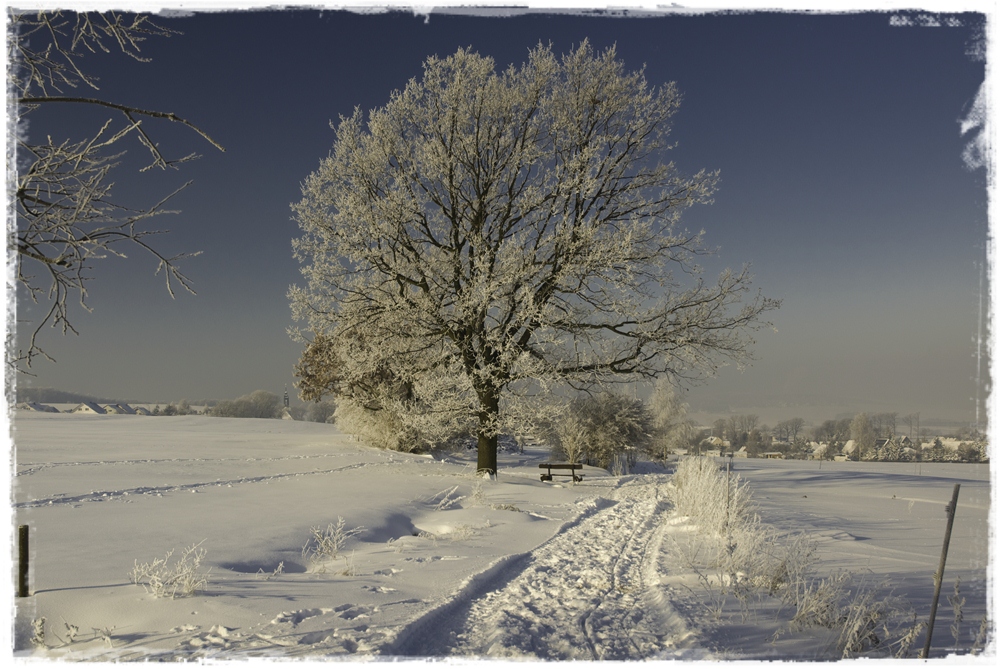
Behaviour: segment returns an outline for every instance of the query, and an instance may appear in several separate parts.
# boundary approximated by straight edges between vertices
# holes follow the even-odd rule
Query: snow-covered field
[[[647,464],[640,474],[618,477],[587,466],[583,483],[539,481],[538,463],[548,459],[545,448],[528,443],[523,454],[502,452],[497,481],[477,479],[473,451],[435,458],[370,449],[323,423],[200,417],[83,416],[18,412],[13,423],[16,452],[15,522],[31,526],[31,597],[15,600],[15,656],[102,660],[369,657],[373,656],[574,659],[835,659],[829,630],[788,628],[781,607],[763,599],[742,611],[701,585],[683,552],[698,530],[669,503],[670,473]],[[990,475],[986,465],[849,463],[737,460],[735,472],[749,481],[763,520],[782,532],[814,535],[820,574],[844,570],[907,599],[919,617],[926,620],[945,527],[945,507],[957,482],[961,490],[934,638],[933,658],[971,647],[988,605]],[[129,578],[135,566],[200,543],[208,585],[191,597],[157,598]],[[316,527],[320,532],[341,518],[346,529],[361,527],[334,560],[313,562],[301,551]],[[955,609],[947,603],[957,578],[965,601],[957,646],[950,631]],[[31,643],[32,622],[44,618],[44,646]],[[992,645],[977,662],[995,662]]]

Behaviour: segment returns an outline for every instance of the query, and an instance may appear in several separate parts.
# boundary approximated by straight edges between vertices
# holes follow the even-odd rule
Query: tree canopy
[[[292,207],[304,234],[293,244],[308,285],[291,289],[294,315],[308,323],[306,342],[320,336],[336,364],[338,384],[357,389],[365,379],[394,378],[394,384],[370,384],[373,400],[399,395],[399,383],[412,390],[408,400],[424,414],[463,414],[477,425],[480,469],[496,472],[496,437],[508,417],[517,415],[523,394],[562,383],[581,390],[598,383],[655,378],[665,374],[691,379],[703,378],[725,360],[744,361],[763,314],[779,303],[751,292],[749,270],[726,271],[714,282],[704,281],[695,260],[708,252],[702,234],[680,228],[679,214],[693,204],[709,202],[719,174],[704,170],[688,177],[663,159],[680,96],[674,84],[651,88],[642,71],[628,72],[612,47],[599,54],[586,42],[559,58],[544,44],[530,51],[526,64],[497,72],[493,60],[463,48],[447,58],[429,57],[421,75],[366,117],[359,108],[336,124],[333,150],[303,184],[303,199]]]

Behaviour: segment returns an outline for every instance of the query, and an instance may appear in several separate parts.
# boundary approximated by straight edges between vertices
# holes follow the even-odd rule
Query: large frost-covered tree
[[[662,159],[680,96],[673,83],[657,88],[648,85],[642,72],[627,72],[612,48],[597,54],[587,42],[560,58],[542,44],[530,52],[527,63],[497,73],[493,60],[464,49],[446,58],[429,57],[422,74],[366,118],[360,110],[338,122],[333,150],[303,185],[303,199],[292,207],[304,233],[294,244],[308,284],[290,291],[294,314],[332,348],[340,386],[357,388],[362,380],[391,377],[395,383],[371,386],[411,389],[410,401],[428,415],[463,413],[476,422],[479,469],[495,473],[497,437],[508,415],[516,414],[524,393],[562,383],[580,389],[599,382],[650,379],[666,374],[696,379],[726,360],[743,360],[763,314],[778,303],[750,292],[748,270],[724,272],[715,282],[704,281],[694,260],[707,252],[702,235],[679,228],[680,211],[711,198],[718,174],[704,171],[687,177]]]

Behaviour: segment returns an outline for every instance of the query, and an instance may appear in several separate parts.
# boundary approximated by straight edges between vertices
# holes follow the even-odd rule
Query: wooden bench
[[[572,476],[573,482],[579,482],[583,480],[583,474],[577,475],[575,470],[582,470],[583,465],[576,463],[539,463],[539,468],[547,470],[547,473],[540,475],[541,481],[551,481],[553,476],[553,470],[570,470],[568,474],[557,471],[557,475],[565,475]]]

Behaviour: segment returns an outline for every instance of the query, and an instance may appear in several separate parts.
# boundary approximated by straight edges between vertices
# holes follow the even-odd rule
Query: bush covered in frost
[[[461,420],[461,416],[434,416],[402,411],[393,406],[375,409],[370,408],[345,397],[337,402],[333,418],[339,429],[347,433],[357,436],[360,440],[373,447],[404,452],[419,452],[441,448],[451,448],[470,437],[470,426]]]
[[[723,470],[712,458],[692,457],[681,460],[671,481],[668,493],[678,515],[685,516],[700,530],[676,545],[677,552],[697,576],[703,591],[697,595],[717,618],[721,618],[730,600],[737,603],[744,619],[755,614],[765,600],[774,598],[791,612],[787,622],[789,629],[824,628],[830,630],[830,654],[834,657],[877,656],[906,657],[921,631],[905,599],[881,594],[885,587],[858,583],[849,572],[823,577],[815,574],[817,543],[807,534],[788,535],[762,523],[753,501],[751,488],[738,476]]]
[[[592,465],[604,468],[621,469],[634,463],[639,453],[645,451],[650,441],[653,429],[651,416],[643,401],[614,392],[606,391],[598,394],[579,396],[570,403],[563,417],[552,422],[547,437],[552,443],[554,457],[571,461],[584,460]]]
[[[159,558],[147,563],[140,563],[136,560],[130,575],[132,583],[143,586],[147,592],[158,598],[173,598],[190,596],[207,586],[208,572],[201,572],[200,568],[206,552],[199,543],[184,549],[178,559],[172,562],[173,550],[169,551],[164,558]]]

